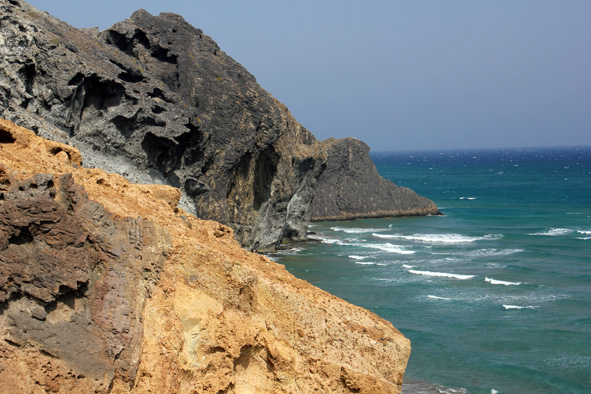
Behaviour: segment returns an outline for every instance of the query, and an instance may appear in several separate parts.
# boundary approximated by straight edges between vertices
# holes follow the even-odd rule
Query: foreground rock
[[[165,185],[138,185],[98,169],[80,169],[80,155],[75,148],[38,138],[34,133],[2,120],[0,126],[0,382],[3,393],[192,393],[272,393],[319,392],[399,393],[410,349],[409,341],[387,322],[372,313],[349,304],[291,276],[283,267],[264,257],[244,251],[234,239],[232,230],[218,223],[200,220],[178,208],[179,190]]]
[[[201,218],[214,219],[232,227],[239,242],[246,247],[271,248],[286,240],[305,239],[318,180],[326,166],[333,167],[327,152],[333,144],[320,142],[296,121],[285,107],[257,84],[255,78],[239,64],[222,52],[215,42],[177,15],[165,13],[155,17],[141,10],[105,31],[76,29],[38,10],[21,0],[0,0],[0,115],[49,139],[75,145],[85,155],[85,166],[102,168],[120,174],[133,181],[168,184],[182,190],[181,206]],[[426,211],[423,201],[408,197],[402,205],[391,199],[397,196],[383,188],[373,191],[380,203],[379,210],[403,215]],[[363,160],[369,167],[362,170],[371,186],[382,181],[370,161]],[[341,191],[350,205],[362,200],[356,188]],[[359,202],[350,208],[356,213],[371,216],[375,209]],[[357,149],[351,139],[339,143]],[[327,209],[333,213],[340,208],[332,206]],[[324,199],[321,206],[328,206],[331,202]]]

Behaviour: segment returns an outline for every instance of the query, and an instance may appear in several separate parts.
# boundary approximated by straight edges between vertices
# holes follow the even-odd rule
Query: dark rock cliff
[[[399,187],[380,176],[369,155],[369,147],[363,142],[353,138],[339,140],[331,139],[325,141],[328,157],[326,168],[320,176],[316,194],[311,206],[311,220],[319,221],[324,220],[346,220],[362,218],[439,214],[437,207],[431,200],[419,196],[413,191],[404,187]]]
[[[202,218],[213,219],[234,227],[237,240],[244,246],[261,248],[272,247],[283,241],[304,239],[310,217],[310,205],[316,193],[317,182],[326,167],[333,168],[326,152],[333,144],[320,142],[294,119],[286,108],[258,85],[254,77],[221,50],[214,41],[176,15],[167,13],[154,16],[142,10],[103,32],[91,29],[76,29],[19,0],[0,0],[0,116],[33,130],[40,136],[76,146],[84,154],[86,166],[103,168],[123,175],[136,182],[163,183],[181,188],[183,195],[181,206]],[[372,216],[372,212],[403,214],[436,213],[436,207],[425,211],[423,200],[416,200],[416,207],[409,194],[404,204],[387,201],[396,194],[381,195],[383,188],[372,192],[382,202],[375,209],[352,205],[357,199],[358,189],[348,188],[350,196],[346,197],[348,207],[355,215],[328,215],[338,217]],[[377,185],[382,181],[370,161],[362,160],[370,167],[361,172],[375,178],[368,185]],[[335,212],[339,211],[323,197],[314,204]],[[351,139],[339,143],[356,149]],[[331,180],[323,188],[331,188]]]

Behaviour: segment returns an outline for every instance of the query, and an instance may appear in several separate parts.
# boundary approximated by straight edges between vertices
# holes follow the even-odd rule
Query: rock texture
[[[38,10],[21,0],[0,0],[0,115],[49,139],[74,145],[85,154],[85,166],[103,168],[120,174],[133,181],[168,184],[182,190],[181,206],[202,218],[217,220],[232,227],[239,242],[244,246],[262,249],[275,246],[284,240],[300,240],[305,238],[312,200],[315,196],[318,179],[327,165],[327,147],[333,146],[318,141],[294,119],[286,108],[258,85],[254,77],[221,50],[211,39],[176,15],[167,13],[154,16],[142,10],[105,31],[76,29]],[[388,194],[379,197],[385,210],[405,214],[398,206],[410,207],[409,215],[424,210],[422,199],[415,208],[410,198],[403,204],[387,205]],[[348,201],[355,202],[357,190],[350,187]],[[378,184],[379,175],[374,173],[370,185]],[[352,208],[356,212],[365,212],[363,205]],[[347,146],[351,139],[340,142]]]
[[[77,149],[38,137],[32,132],[0,119],[0,386],[3,393],[212,393],[399,393],[410,349],[409,341],[386,321],[291,276],[283,267],[260,255],[247,252],[235,241],[232,229],[218,223],[200,220],[177,207],[181,191],[166,185],[133,185],[122,177],[96,169],[82,169]]]
[[[311,220],[319,221],[326,220],[346,220],[362,218],[389,217],[419,215],[440,214],[436,205],[430,200],[419,196],[413,191],[407,188],[399,187],[380,176],[369,155],[369,147],[363,142],[353,138],[339,140],[331,139],[325,141],[328,157],[326,169],[322,173],[318,181],[317,191],[310,208]]]

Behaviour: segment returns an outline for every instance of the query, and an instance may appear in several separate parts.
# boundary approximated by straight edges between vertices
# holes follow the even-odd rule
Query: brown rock
[[[105,171],[79,169],[50,153],[54,144],[8,122],[0,121],[1,146],[0,197],[0,291],[0,385],[5,393],[115,393],[265,393],[320,392],[399,393],[411,345],[390,323],[291,276],[284,268],[265,257],[244,251],[234,239],[232,230],[216,222],[199,220],[175,206],[179,191],[167,186],[135,185]],[[72,159],[77,151],[59,146]]]

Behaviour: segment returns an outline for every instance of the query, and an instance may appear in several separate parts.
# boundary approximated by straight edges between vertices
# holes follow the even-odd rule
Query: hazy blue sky
[[[288,107],[296,118],[319,138],[352,136],[364,140],[375,150],[435,149],[524,146],[591,145],[591,0],[451,0],[361,1],[343,0],[257,1],[105,0],[88,2],[77,0],[36,0],[29,3],[77,27],[98,26],[101,30],[130,16],[136,9],[143,8],[152,13],[175,12],[213,38],[224,51],[248,69],[262,86]]]

